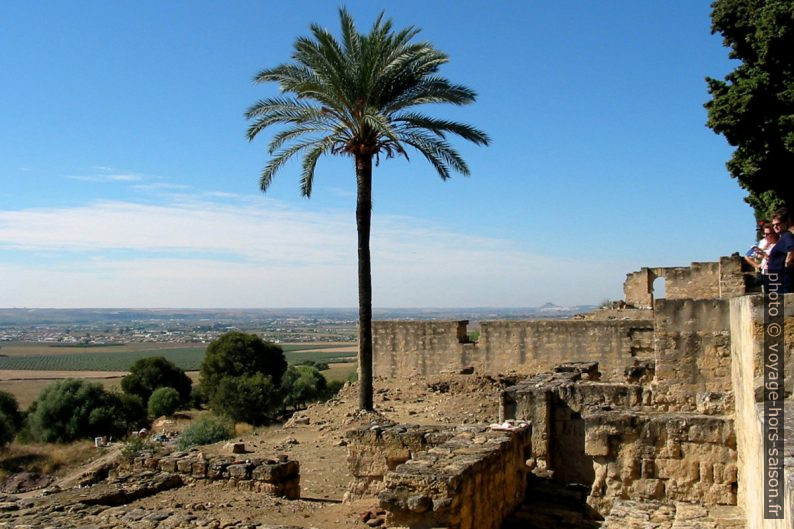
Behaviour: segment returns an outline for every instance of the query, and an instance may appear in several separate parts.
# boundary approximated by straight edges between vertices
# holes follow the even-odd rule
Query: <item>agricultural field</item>
[[[186,344],[127,344],[110,346],[78,347],[49,346],[45,344],[23,344],[11,342],[3,345],[0,351],[0,372],[7,370],[22,371],[101,371],[120,372],[127,371],[136,360],[151,356],[162,356],[186,371],[198,370],[205,354],[206,345]],[[288,362],[295,363],[310,360],[330,363],[350,361],[356,355],[356,346],[348,343],[314,344],[281,344]]]

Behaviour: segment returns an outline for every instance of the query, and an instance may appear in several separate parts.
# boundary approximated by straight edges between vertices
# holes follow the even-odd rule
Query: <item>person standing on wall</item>
[[[790,214],[787,208],[780,208],[772,217],[772,227],[779,236],[779,239],[769,253],[768,264],[768,268],[769,272],[778,272],[783,274],[783,293],[794,293],[794,236],[791,232],[792,227]]]

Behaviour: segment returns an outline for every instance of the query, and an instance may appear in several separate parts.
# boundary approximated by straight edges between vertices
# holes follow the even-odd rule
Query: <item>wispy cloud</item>
[[[187,185],[175,184],[163,182],[155,182],[157,183],[143,184],[138,184],[131,186],[133,190],[140,191],[172,191],[185,190],[191,187]]]
[[[103,200],[77,207],[0,211],[0,251],[17,256],[31,256],[27,265],[14,258],[0,265],[0,306],[356,306],[356,228],[348,211],[317,211],[295,208],[265,197],[250,195],[232,203],[226,198],[172,198],[160,205]],[[575,261],[529,254],[508,240],[474,236],[408,217],[374,216],[372,236],[374,303],[380,306],[446,306],[529,305],[551,300],[560,303],[592,302],[619,295],[627,264]]]
[[[66,178],[74,180],[93,182],[135,182],[143,180],[147,177],[143,175],[135,172],[126,171],[106,166],[93,166],[91,174],[65,175]]]

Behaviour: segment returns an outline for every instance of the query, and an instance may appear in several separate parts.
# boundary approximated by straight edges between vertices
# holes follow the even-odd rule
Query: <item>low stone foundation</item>
[[[526,490],[528,469],[525,464],[530,452],[530,427],[526,425],[513,431],[497,431],[484,426],[457,427],[447,441],[416,455],[384,476],[384,489],[379,495],[380,506],[388,511],[386,523],[391,527],[427,528],[432,527],[449,527],[457,529],[499,529],[505,517],[522,502]]]
[[[348,444],[348,465],[353,478],[343,500],[347,502],[364,497],[376,496],[384,488],[384,476],[419,453],[446,442],[455,434],[455,428],[451,426],[428,426],[388,424],[357,428],[346,432],[346,440]]]
[[[187,479],[225,481],[230,487],[241,490],[253,491],[290,499],[300,499],[300,467],[298,461],[291,461],[283,457],[279,459],[244,459],[228,456],[205,458],[201,452],[178,452],[167,456],[145,455],[134,458],[130,465],[132,471],[155,471],[180,475]]]

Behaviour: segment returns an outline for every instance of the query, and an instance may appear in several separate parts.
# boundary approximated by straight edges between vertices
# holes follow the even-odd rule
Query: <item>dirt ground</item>
[[[256,429],[234,439],[244,443],[247,451],[246,457],[265,457],[284,454],[301,463],[301,500],[288,500],[228,488],[222,484],[201,482],[163,492],[120,507],[112,507],[101,514],[111,516],[114,509],[120,510],[118,516],[128,516],[131,510],[170,516],[174,520],[177,515],[208,520],[216,527],[263,527],[278,525],[332,529],[366,528],[358,514],[377,507],[376,500],[363,500],[353,504],[343,504],[342,499],[351,478],[346,463],[347,450],[342,441],[345,431],[355,426],[386,420],[402,423],[426,424],[492,423],[498,421],[498,395],[509,379],[496,379],[474,375],[449,375],[429,378],[416,377],[410,381],[375,380],[375,413],[357,412],[357,388],[355,384],[344,387],[337,398],[310,406],[284,425]],[[206,456],[221,453],[223,443],[201,447]]]

